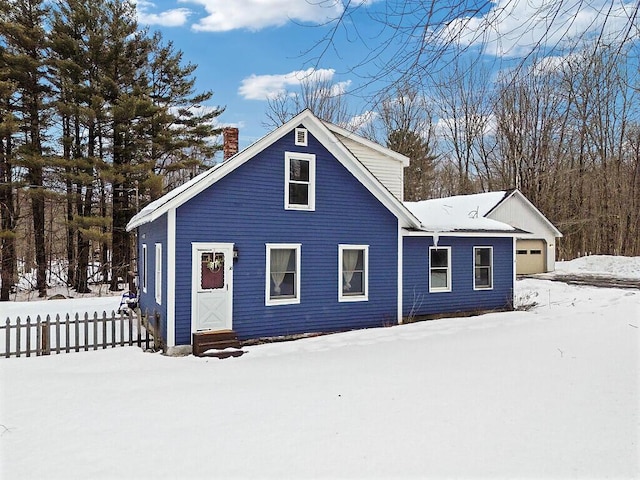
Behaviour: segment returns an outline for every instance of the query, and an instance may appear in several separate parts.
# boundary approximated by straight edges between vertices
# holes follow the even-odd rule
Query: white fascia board
[[[557,238],[563,237],[563,235],[547,218],[523,193],[516,189],[504,200],[494,208],[497,210],[508,200],[513,197],[516,197],[523,201],[523,203],[543,220],[543,221],[549,228]]]
[[[360,136],[348,130],[331,123],[322,121],[322,123],[332,132],[348,138],[365,146],[377,152],[393,159],[403,164],[404,167],[409,166],[410,158],[392,150],[377,143]]]
[[[415,237],[421,237],[419,236],[430,237],[436,234],[439,238],[446,237],[511,237],[518,238],[522,236],[522,232],[510,232],[506,231],[502,232],[490,231],[477,231],[471,232],[449,231],[445,231],[409,230],[403,229],[402,236]]]

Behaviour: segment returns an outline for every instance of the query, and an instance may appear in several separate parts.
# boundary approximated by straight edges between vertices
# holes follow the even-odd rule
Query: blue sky
[[[336,83],[349,80],[338,72],[346,70],[344,60],[328,56],[316,70],[307,70],[315,67],[309,54],[305,54],[329,28],[319,26],[340,12],[336,8],[300,0],[198,0],[192,1],[156,0],[152,3],[138,0],[139,22],[161,32],[166,41],[172,41],[184,54],[184,60],[199,65],[195,73],[198,91],[210,89],[214,91],[213,103],[226,106],[226,111],[219,117],[221,124],[239,126],[241,147],[245,147],[269,131],[262,125],[266,120],[267,96],[284,89],[291,91],[298,86],[302,71],[315,71]],[[354,56],[361,53],[351,51]]]
[[[374,49],[379,65],[385,62],[384,55],[393,52],[395,47],[382,53],[375,50],[389,34],[368,15],[375,9],[384,7],[386,2],[378,0],[351,0],[351,7],[358,6],[354,14],[345,20],[348,30],[340,29],[335,39],[337,48],[327,50],[319,63],[314,60],[319,50],[308,52],[331,28],[329,21],[342,13],[344,0],[137,0],[139,22],[163,33],[165,41],[172,41],[184,54],[184,61],[197,64],[197,91],[214,90],[213,104],[226,106],[226,110],[219,119],[221,124],[239,126],[242,149],[268,132],[266,126],[267,97],[283,90],[294,91],[303,75],[299,72],[314,72],[348,92],[357,90],[365,81],[363,77],[377,67],[374,63],[368,63],[357,70],[358,76],[351,70]],[[591,0],[587,2],[567,2],[556,15],[551,29],[547,31],[549,8],[558,3],[554,0],[496,0],[486,5],[483,15],[470,21],[451,22],[450,29],[461,44],[471,47],[472,52],[483,41],[487,59],[512,59],[522,55],[535,41],[544,45],[555,45],[563,35],[575,35],[585,31],[598,32],[610,7],[613,14],[609,16],[607,30],[614,30],[629,21],[629,16],[637,6],[633,0]],[[492,26],[484,35],[477,35],[485,21]],[[438,36],[445,37],[449,31],[442,29]],[[358,96],[353,96],[353,102],[358,103]],[[354,35],[356,26],[359,37]]]

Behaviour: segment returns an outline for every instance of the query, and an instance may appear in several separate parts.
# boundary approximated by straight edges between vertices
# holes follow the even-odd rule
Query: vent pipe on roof
[[[225,127],[223,130],[223,162],[235,155],[239,151],[238,140],[239,136],[239,132],[238,128],[234,127]]]

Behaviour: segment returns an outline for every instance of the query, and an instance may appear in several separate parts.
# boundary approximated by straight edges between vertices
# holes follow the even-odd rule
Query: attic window
[[[284,207],[288,210],[300,210],[315,211],[315,155],[311,154],[299,153],[285,152],[285,176]]]
[[[307,146],[308,144],[308,133],[307,129],[303,128],[296,128],[295,131],[295,145],[298,146]]]

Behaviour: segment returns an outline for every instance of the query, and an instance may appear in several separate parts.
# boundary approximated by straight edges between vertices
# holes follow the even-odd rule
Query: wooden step
[[[230,330],[224,330],[220,331],[216,331],[198,332],[193,334],[192,343],[193,355],[198,356],[215,356],[219,358],[227,358],[231,356],[238,356],[242,355],[243,351],[239,350],[241,346],[234,331]]]

